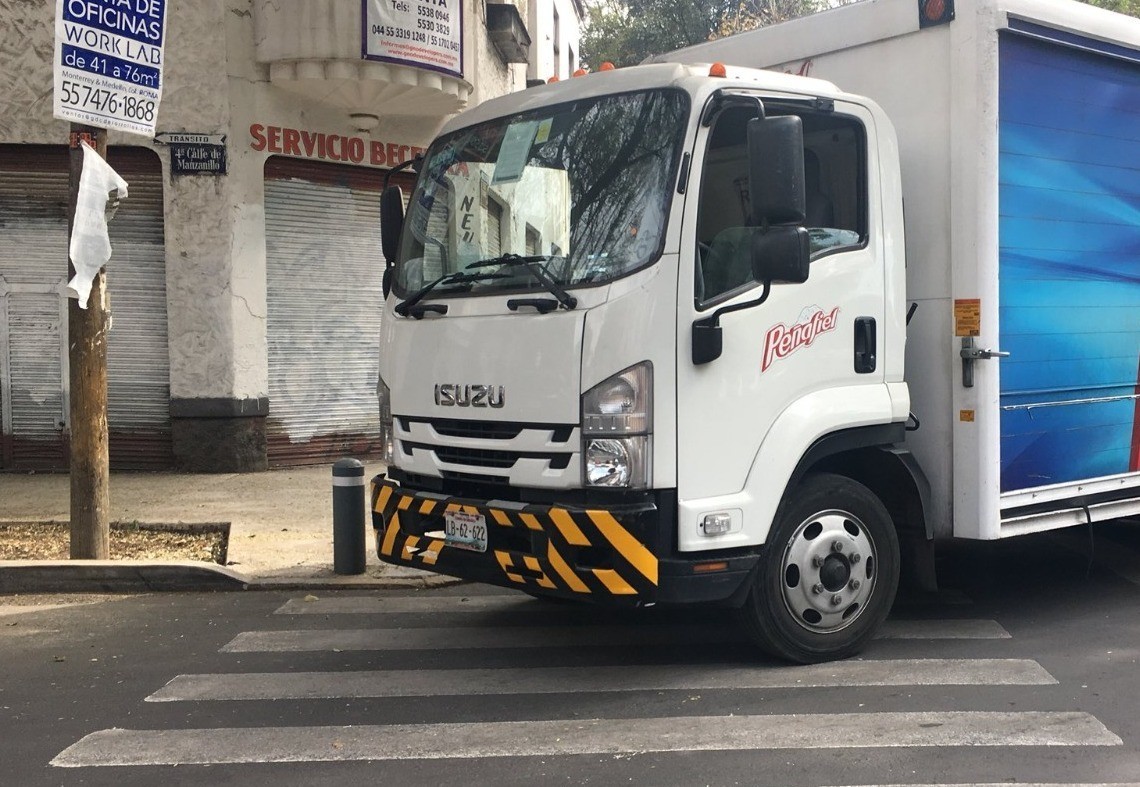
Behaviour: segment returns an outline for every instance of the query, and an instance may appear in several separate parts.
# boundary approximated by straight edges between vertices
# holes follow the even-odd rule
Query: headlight
[[[620,488],[646,488],[650,481],[652,410],[652,365],[644,361],[611,377],[586,392],[582,398],[582,428],[585,483],[589,486]]]
[[[650,439],[648,435],[618,439],[588,439],[585,448],[586,479],[587,485],[618,488],[646,488],[648,481],[649,451]]]
[[[652,430],[652,365],[648,362],[643,362],[619,373],[596,385],[583,396],[583,432],[588,435],[637,434],[649,434]]]
[[[381,456],[382,461],[389,464],[393,463],[394,451],[393,422],[390,398],[390,390],[382,378],[378,378],[377,389],[377,394],[379,409]]]

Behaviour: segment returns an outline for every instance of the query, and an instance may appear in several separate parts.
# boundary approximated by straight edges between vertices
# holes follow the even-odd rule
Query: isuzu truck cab
[[[486,102],[450,120],[423,157],[410,199],[388,188],[382,202],[386,271],[378,388],[389,468],[372,483],[373,518],[381,560],[549,596],[613,605],[718,604],[740,608],[742,625],[764,651],[792,661],[811,662],[853,655],[871,637],[892,607],[904,561],[929,581],[935,537],[995,538],[1140,511],[1140,470],[1129,456],[1132,422],[1118,424],[1124,460],[1101,461],[1092,477],[1062,468],[1021,485],[1005,465],[996,289],[1002,254],[978,239],[997,219],[996,166],[968,202],[948,193],[959,169],[980,166],[969,145],[947,144],[952,131],[982,134],[973,149],[988,156],[999,105],[978,104],[986,119],[907,140],[904,150],[915,159],[904,223],[904,179],[896,128],[879,104],[822,79],[715,63],[688,65],[669,62],[594,73]],[[908,0],[909,35],[936,44],[952,25],[926,30]],[[1137,369],[1139,322],[1113,345]],[[1130,371],[1107,396],[1135,406]],[[950,61],[897,63],[895,69],[956,69]],[[1134,279],[1115,307],[1140,312]],[[1000,34],[986,5],[985,29],[997,53]],[[1086,394],[1051,397],[1096,409]],[[918,219],[921,246],[907,237]],[[919,327],[908,344],[908,317]],[[879,44],[868,35],[868,60]]]

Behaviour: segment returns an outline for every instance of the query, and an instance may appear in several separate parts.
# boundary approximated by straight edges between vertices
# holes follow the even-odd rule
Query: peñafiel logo
[[[803,309],[796,323],[790,326],[780,323],[770,328],[766,334],[761,371],[765,371],[777,360],[783,359],[802,347],[810,346],[820,334],[829,332],[835,329],[840,308],[835,306],[830,312],[825,312],[819,307],[814,305]]]

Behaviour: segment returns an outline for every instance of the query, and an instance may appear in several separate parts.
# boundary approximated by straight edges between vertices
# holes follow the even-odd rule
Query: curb
[[[67,560],[53,561],[22,560],[18,561],[0,561],[0,593],[70,593],[184,591],[237,591],[250,590],[273,591],[306,590],[420,590],[460,584],[465,580],[440,575],[406,576],[330,575],[311,576],[253,577],[213,563],[194,561],[104,560]]]
[[[105,592],[201,590],[243,590],[249,586],[249,578],[235,571],[211,563],[195,561],[99,560],[25,561],[0,561],[0,593]]]

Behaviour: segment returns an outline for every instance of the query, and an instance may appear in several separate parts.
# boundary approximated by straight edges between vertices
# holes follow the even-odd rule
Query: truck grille
[[[571,453],[548,453],[507,451],[467,448],[448,446],[433,446],[406,442],[402,444],[406,453],[410,454],[415,449],[432,451],[440,461],[450,464],[496,469],[508,469],[514,466],[519,459],[540,459],[548,461],[550,469],[564,469],[568,466]]]
[[[510,478],[514,482],[538,486],[569,485],[577,482],[578,470],[570,465],[580,450],[577,425],[436,418],[397,415],[396,420],[396,436],[397,450],[401,456],[400,466],[408,471],[436,475],[443,473],[472,474],[485,480],[491,477]]]
[[[424,423],[429,425],[437,434],[448,437],[471,438],[493,440],[511,440],[517,438],[524,430],[547,431],[553,432],[552,442],[564,443],[570,439],[575,427],[566,425],[489,421],[479,421],[459,419],[423,419],[404,417],[399,417],[401,428],[405,431],[409,431],[412,423]]]

